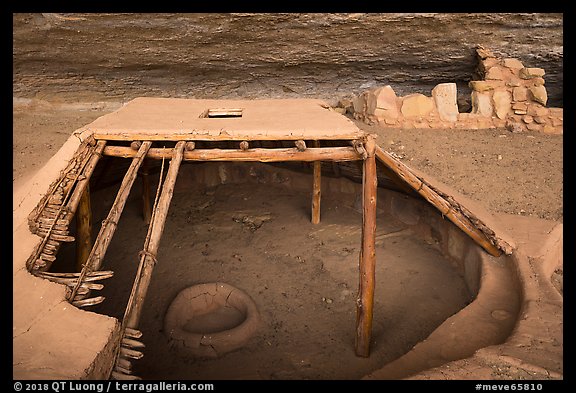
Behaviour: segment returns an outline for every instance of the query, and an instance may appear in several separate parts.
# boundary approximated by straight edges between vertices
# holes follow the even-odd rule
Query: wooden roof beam
[[[296,148],[254,148],[245,150],[239,149],[195,149],[191,151],[184,151],[183,161],[242,161],[271,162],[294,161],[306,161],[310,162],[319,161],[354,161],[363,159],[353,147],[320,147],[318,148],[308,148],[304,151],[300,151]],[[108,146],[104,148],[103,155],[126,158],[131,158],[135,156],[137,152],[130,147],[116,146]],[[171,158],[173,153],[173,148],[150,148],[146,156],[147,158],[160,159],[164,158],[167,159]]]

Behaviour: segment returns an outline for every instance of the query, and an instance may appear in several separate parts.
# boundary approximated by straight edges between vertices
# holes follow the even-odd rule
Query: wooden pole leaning
[[[152,220],[149,227],[146,243],[140,257],[140,262],[137,274],[128,303],[124,317],[125,323],[125,327],[135,329],[138,327],[139,322],[144,302],[152,276],[153,269],[156,263],[156,257],[167,217],[168,212],[173,194],[177,176],[183,157],[185,142],[180,140],[174,148],[167,175],[163,185],[161,194],[152,214]]]
[[[376,213],[377,191],[377,177],[375,157],[375,148],[376,144],[374,138],[370,135],[368,135],[365,145],[367,156],[363,163],[363,215],[362,240],[359,264],[359,288],[357,302],[356,333],[355,351],[357,356],[368,357],[370,353],[370,344],[372,329],[374,295],[375,283],[375,262],[376,258],[375,251]]]
[[[131,359],[140,359],[144,354],[139,350],[145,346],[138,339],[143,335],[137,328],[139,323],[146,295],[151,281],[153,270],[157,262],[156,257],[174,190],[176,179],[182,160],[186,141],[179,141],[175,146],[167,175],[159,198],[157,193],[151,220],[143,249],[141,253],[137,272],[122,322],[120,337],[120,342],[115,355],[115,362],[111,374],[112,378],[118,380],[136,380],[141,379],[132,373]]]
[[[390,154],[377,146],[376,149],[376,157],[388,168],[395,173],[405,182],[425,199],[439,210],[442,215],[446,217],[475,241],[479,245],[491,255],[496,257],[500,256],[502,252],[498,247],[491,243],[487,236],[473,224],[469,218],[452,205],[435,190],[422,179],[415,175],[406,165],[390,156]]]
[[[312,203],[312,207],[311,220],[312,224],[318,224],[320,221],[320,214],[321,192],[321,161],[313,161],[313,184]],[[313,143],[313,147],[317,148],[321,147],[319,141],[315,140]]]
[[[152,143],[149,141],[144,141],[141,145],[137,153],[134,157],[121,183],[118,193],[105,221],[103,222],[88,258],[82,269],[80,276],[76,285],[69,295],[68,300],[73,302],[81,285],[87,273],[95,270],[99,270],[108,247],[116,230],[117,224],[129,195],[132,186],[137,176],[137,173]]]
[[[76,239],[76,261],[77,271],[81,271],[90,254],[92,246],[92,221],[91,202],[89,185],[87,184],[80,199],[76,219],[76,226],[77,230]]]

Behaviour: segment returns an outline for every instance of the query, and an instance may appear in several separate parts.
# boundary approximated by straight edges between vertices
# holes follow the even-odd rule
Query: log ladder
[[[152,275],[178,172],[182,161],[226,161],[271,162],[300,161],[312,163],[313,176],[311,210],[311,222],[317,225],[320,221],[321,182],[321,161],[364,161],[363,190],[364,212],[360,261],[360,288],[357,303],[357,318],[356,353],[360,356],[368,356],[372,319],[372,309],[374,292],[376,184],[375,142],[371,135],[365,139],[350,141],[347,146],[321,147],[321,141],[311,139],[309,148],[304,140],[293,141],[293,148],[273,148],[251,147],[252,141],[241,140],[237,149],[224,149],[214,148],[196,149],[195,141],[177,141],[174,148],[152,148],[152,141],[133,141],[130,146],[112,146],[105,140],[89,139],[83,142],[63,173],[29,217],[30,229],[44,239],[28,262],[30,271],[37,276],[68,286],[67,300],[77,307],[85,307],[100,304],[105,298],[101,296],[90,297],[91,291],[103,289],[103,285],[96,282],[113,276],[113,271],[100,271],[103,261],[136,177],[140,173],[143,184],[143,217],[149,225],[143,249],[139,256],[139,265],[121,326],[120,341],[116,347],[116,360],[110,376],[115,379],[138,379],[132,372],[131,360],[142,358],[142,334],[138,329],[143,306]],[[113,204],[92,245],[90,236],[92,231],[89,180],[101,156],[131,158],[131,163],[125,174]],[[55,260],[61,242],[75,242],[77,247],[77,273],[53,273],[46,271]],[[162,176],[165,159],[170,161],[165,180],[160,179],[154,202],[151,206],[147,159],[162,159]],[[76,216],[76,239],[69,235],[69,225]]]
[[[376,145],[375,136],[358,129],[349,119],[336,113],[324,101],[311,99],[239,100],[210,100],[140,97],[127,103],[118,110],[97,119],[85,127],[76,136],[86,135],[73,157],[28,218],[30,230],[42,238],[27,262],[28,271],[38,276],[67,286],[67,300],[76,307],[89,307],[102,302],[104,297],[90,294],[103,288],[100,281],[112,276],[114,272],[100,270],[136,177],[141,175],[143,218],[148,227],[148,232],[138,259],[138,268],[123,318],[110,377],[117,379],[138,379],[132,372],[131,361],[143,356],[142,334],[138,329],[142,309],[151,279],[179,168],[184,161],[300,162],[309,163],[312,169],[311,200],[311,223],[320,224],[321,208],[321,178],[323,166],[331,165],[335,175],[351,167],[358,182],[361,174],[363,210],[359,267],[359,282],[356,311],[355,353],[366,358],[370,353],[375,277],[375,243],[377,188],[379,179],[383,187],[390,186],[427,201],[489,253],[496,256],[510,246],[496,237],[492,230],[463,206]],[[102,156],[123,158],[131,160],[113,204],[101,226],[93,245],[89,181]],[[48,272],[63,242],[74,242],[76,246],[76,271],[71,273]],[[160,179],[152,204],[149,172],[151,160],[162,160]],[[70,225],[74,217],[76,224],[75,237],[70,235]],[[165,161],[169,161],[169,167],[163,180]],[[378,179],[377,169],[385,175]],[[106,159],[103,171],[111,161]]]

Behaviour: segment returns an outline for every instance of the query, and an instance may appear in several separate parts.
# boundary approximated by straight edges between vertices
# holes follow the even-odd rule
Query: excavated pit
[[[421,200],[381,187],[378,191],[376,246],[376,285],[371,353],[369,358],[358,358],[354,352],[354,334],[362,213],[362,185],[336,173],[333,166],[323,164],[321,222],[314,226],[310,221],[310,198],[312,179],[308,164],[273,165],[256,163],[184,163],[179,173],[140,325],[145,345],[143,358],[134,362],[134,374],[147,379],[359,379],[400,358],[436,331],[443,335],[463,335],[469,342],[455,349],[443,360],[437,340],[423,352],[417,351],[406,370],[413,373],[459,358],[470,356],[476,348],[503,342],[514,327],[521,296],[518,281],[508,257],[492,258],[434,209]],[[240,348],[214,359],[199,359],[175,354],[166,335],[164,321],[171,302],[183,288],[207,282],[225,282],[246,292],[252,297],[260,313],[261,325],[257,333]],[[115,271],[100,294],[107,299],[90,310],[122,320],[147,230],[142,216],[141,183],[138,179],[133,188],[104,261],[103,269]],[[446,327],[446,321],[456,318],[477,298],[487,264],[502,271],[497,275],[509,285],[505,288],[494,287],[493,298],[506,303],[488,311],[490,328],[478,340],[469,338],[478,318],[468,315],[458,332]],[[91,180],[93,220],[97,224],[105,219],[114,199],[127,163],[120,158],[104,157]],[[69,271],[74,262],[74,244],[65,244],[51,271]],[[154,191],[158,180],[158,169],[150,176]],[[407,376],[392,372],[393,379]],[[95,224],[94,237],[100,227]]]

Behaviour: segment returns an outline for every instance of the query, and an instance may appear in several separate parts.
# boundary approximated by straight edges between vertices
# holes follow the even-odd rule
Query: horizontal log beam
[[[353,147],[325,147],[321,148],[308,148],[304,151],[300,151],[296,148],[255,148],[246,150],[236,149],[197,149],[190,151],[185,151],[183,161],[241,161],[272,162],[295,161],[305,161],[309,162],[318,161],[350,161],[361,160],[361,156],[357,153]],[[129,147],[117,146],[108,146],[104,148],[103,155],[126,158],[131,158],[135,156],[137,152]],[[146,156],[147,158],[160,159],[170,159],[172,156],[173,148],[151,148]]]

